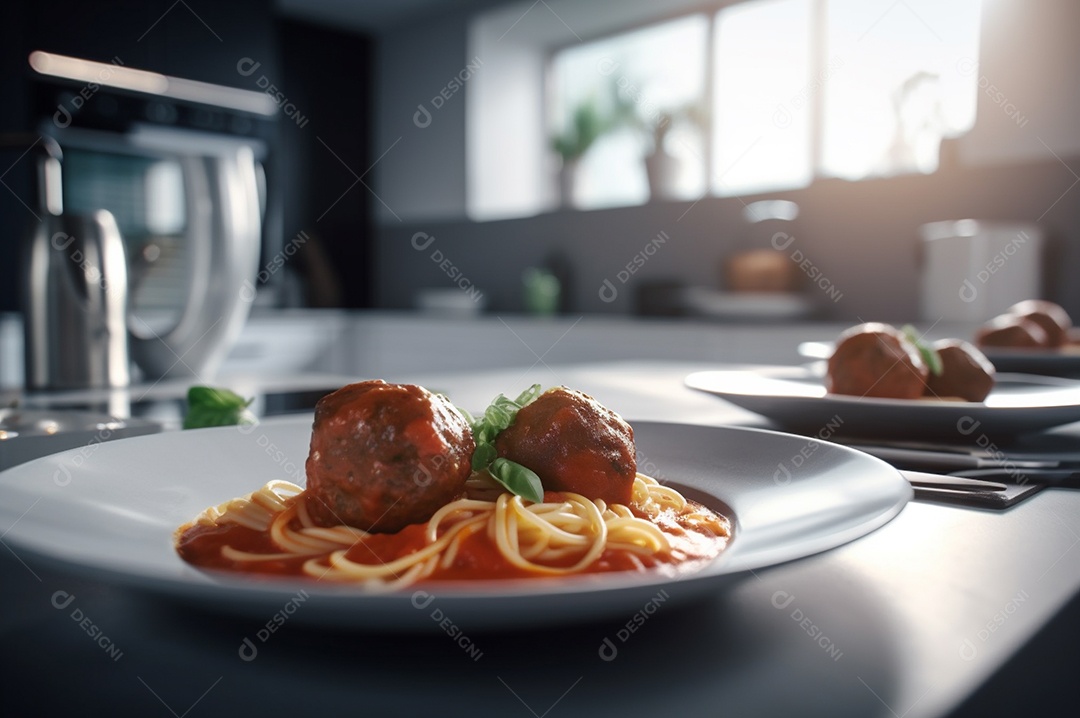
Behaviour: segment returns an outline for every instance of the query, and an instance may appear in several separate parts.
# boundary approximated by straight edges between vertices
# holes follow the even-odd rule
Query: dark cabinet
[[[284,241],[304,231],[309,244],[319,244],[326,270],[320,274],[314,251],[294,265],[302,272],[309,291],[308,304],[353,307],[373,306],[372,206],[374,202],[371,146],[372,128],[373,42],[368,38],[290,19],[281,19],[276,30],[281,54],[281,75],[274,76],[260,68],[251,78],[262,76],[279,87],[284,99],[278,125],[278,176],[282,177]]]
[[[243,58],[251,58],[273,70],[278,63],[274,40],[274,10],[272,0],[240,0],[225,2],[206,0],[151,0],[147,2],[132,0],[92,3],[67,0],[44,0],[23,7],[25,56],[32,50],[37,49],[212,83],[254,90],[249,77],[238,72],[237,65]]]

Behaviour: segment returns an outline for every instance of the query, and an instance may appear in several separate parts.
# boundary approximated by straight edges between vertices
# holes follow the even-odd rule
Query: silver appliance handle
[[[246,321],[255,292],[254,287],[261,245],[261,228],[257,172],[252,149],[240,146],[232,152],[200,157],[187,157],[182,160],[188,218],[187,240],[191,258],[188,286],[188,300],[175,327],[161,332],[151,331],[145,324],[131,327],[130,352],[148,379],[179,377],[207,380],[216,373]]]

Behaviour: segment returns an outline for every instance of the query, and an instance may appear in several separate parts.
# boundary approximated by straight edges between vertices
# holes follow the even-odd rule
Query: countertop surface
[[[5,668],[2,680],[5,711],[11,715],[310,715],[316,712],[373,715],[568,716],[593,715],[908,716],[1050,714],[1074,696],[1080,653],[1075,640],[1080,617],[1080,491],[1048,489],[1004,512],[912,501],[883,528],[826,553],[748,573],[700,601],[658,612],[630,632],[631,618],[538,631],[464,632],[482,655],[470,655],[449,633],[420,636],[324,629],[284,624],[261,646],[256,660],[244,660],[239,648],[268,623],[198,609],[52,569],[5,542],[0,553],[0,622]],[[633,420],[768,427],[767,421],[718,399],[686,388],[681,381],[690,372],[719,366],[704,359],[552,361],[550,347],[534,346],[527,361],[504,369],[382,372],[390,380],[410,380],[448,393],[460,406],[481,407],[497,392],[514,392],[534,382],[578,387]],[[350,372],[303,375],[305,387],[337,386]],[[604,660],[599,651],[605,638],[626,632],[615,660]],[[1080,443],[1080,429],[1059,429],[1060,441]],[[638,340],[663,341],[645,332]],[[372,377],[360,368],[350,376]]]

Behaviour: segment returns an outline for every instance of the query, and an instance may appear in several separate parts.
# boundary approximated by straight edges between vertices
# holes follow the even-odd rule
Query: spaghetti
[[[275,480],[249,495],[209,508],[177,533],[177,548],[183,559],[200,566],[253,573],[296,575],[392,591],[424,581],[484,578],[522,578],[693,565],[718,555],[731,536],[731,521],[639,472],[634,479],[630,505],[610,503],[571,492],[546,492],[542,502],[531,503],[482,478],[469,479],[466,496],[447,503],[425,523],[410,525],[394,533],[371,533],[348,525],[318,526],[309,513],[310,496],[300,486]]]

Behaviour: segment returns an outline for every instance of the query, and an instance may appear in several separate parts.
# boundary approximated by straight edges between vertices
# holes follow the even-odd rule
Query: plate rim
[[[720,396],[740,396],[766,399],[770,398],[816,402],[823,400],[860,406],[907,407],[918,407],[929,411],[955,410],[974,406],[996,413],[1010,411],[1029,411],[1035,409],[1080,409],[1080,380],[1061,377],[1013,372],[1002,372],[995,374],[998,380],[1054,387],[1075,392],[1077,401],[1073,403],[1063,403],[1047,405],[1005,406],[988,406],[983,402],[972,402],[926,399],[905,399],[874,397],[863,397],[825,392],[820,396],[808,396],[800,394],[765,394],[735,389],[723,391],[703,386],[699,383],[702,377],[719,374],[741,374],[762,376],[782,382],[817,378],[812,369],[806,365],[778,366],[769,365],[753,369],[715,369],[694,371],[684,377],[684,384],[696,390]],[[789,372],[793,376],[782,376]]]

